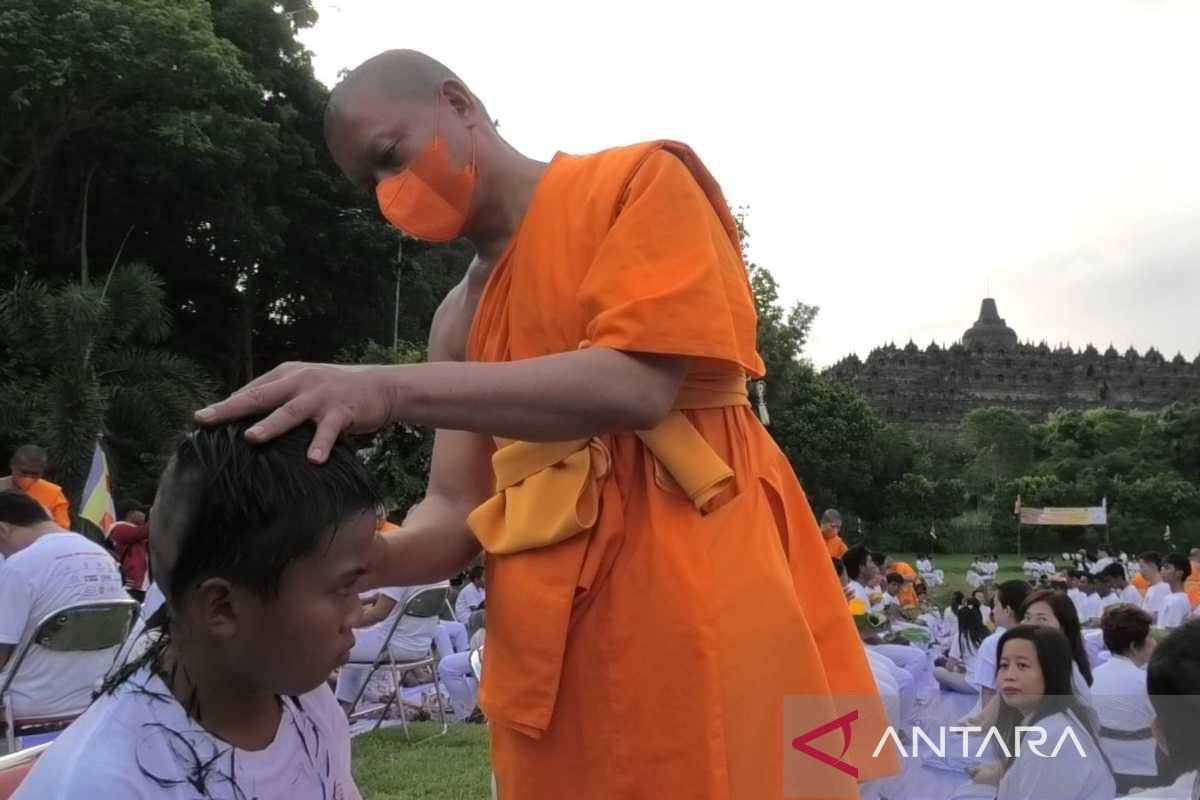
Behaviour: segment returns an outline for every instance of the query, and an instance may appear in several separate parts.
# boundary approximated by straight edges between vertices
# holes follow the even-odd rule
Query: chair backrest
[[[0,705],[4,704],[5,697],[26,656],[34,645],[58,652],[87,652],[119,647],[123,643],[140,611],[140,605],[130,597],[126,599],[82,602],[61,608],[45,616],[18,647],[0,690]]]
[[[449,586],[437,586],[423,589],[414,594],[406,603],[399,617],[416,617],[420,618],[439,617],[445,605],[449,590]]]
[[[21,782],[32,768],[37,758],[51,745],[47,743],[8,755],[0,756],[0,800],[9,800],[15,793]]]

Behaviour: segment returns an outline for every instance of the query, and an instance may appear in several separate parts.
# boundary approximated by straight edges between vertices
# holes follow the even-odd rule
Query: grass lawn
[[[488,731],[484,725],[452,725],[447,736],[421,742],[441,727],[433,723],[416,723],[412,727],[415,744],[409,744],[400,729],[390,729],[356,737],[353,741],[353,769],[356,782],[363,796],[371,800],[488,800],[490,796],[490,763]],[[974,558],[973,554],[934,555],[934,565],[945,572],[946,584],[930,593],[939,606],[947,605],[950,594],[956,590],[967,590],[965,579],[967,569]],[[998,555],[1000,567],[996,582],[1022,578],[1021,561],[1015,554]],[[915,567],[916,559],[914,553],[896,553],[895,557]]]
[[[976,554],[931,554],[934,568],[944,570],[945,580],[943,586],[930,590],[931,599],[940,607],[948,606],[950,595],[955,591],[969,592],[969,588],[966,583],[966,573]],[[995,579],[996,584],[1015,579],[1024,579],[1022,567],[1025,557],[1019,557],[1015,554],[997,554],[999,569]],[[898,560],[906,562],[915,569],[916,565],[916,557],[914,553],[897,553],[892,555]]]
[[[441,730],[439,723],[417,723],[411,726],[414,744],[407,742],[401,729],[389,729],[357,736],[352,743],[354,779],[361,793],[367,800],[487,800],[491,797],[490,780],[491,773],[488,730],[484,725],[452,724],[448,735],[423,742],[419,741]]]

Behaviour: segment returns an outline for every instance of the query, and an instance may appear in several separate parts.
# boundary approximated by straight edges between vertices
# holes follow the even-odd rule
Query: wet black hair
[[[52,521],[49,515],[40,503],[22,491],[14,490],[0,491],[0,522],[19,527],[27,527]]]

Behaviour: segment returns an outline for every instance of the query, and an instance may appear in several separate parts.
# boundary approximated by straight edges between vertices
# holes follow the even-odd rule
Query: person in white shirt
[[[997,649],[999,641],[1005,631],[1017,625],[1020,620],[1020,610],[1032,590],[1029,584],[1022,580],[1013,580],[1000,584],[994,597],[993,619],[997,628],[981,644],[977,652],[974,672],[969,679],[971,684],[980,691],[981,699],[980,708],[986,706],[995,694],[996,686],[995,679],[997,663]]]
[[[37,501],[20,491],[0,491],[0,551],[6,558],[0,569],[0,678],[6,678],[15,665],[15,650],[43,619],[64,607],[86,601],[127,600],[120,572],[109,553],[86,537],[60,528]],[[92,694],[111,665],[119,647],[89,652],[59,652],[34,644],[18,668],[11,688],[12,708],[16,720],[80,714],[90,705]]]
[[[1098,575],[1111,564],[1115,563],[1115,559],[1110,555],[1106,547],[1098,547],[1098,556],[1091,569],[1092,575]]]
[[[1200,787],[1200,738],[1196,732],[1197,719],[1200,715],[1200,621],[1191,621],[1176,629],[1156,647],[1147,667],[1146,685],[1155,716],[1151,725],[1157,745],[1166,756],[1167,778],[1175,777],[1170,785],[1133,792],[1122,800],[1149,800],[1153,798],[1178,798],[1188,800],[1195,798]]]
[[[1162,557],[1158,552],[1150,551],[1141,554],[1138,558],[1141,573],[1147,582],[1148,587],[1145,593],[1142,606],[1159,625],[1158,616],[1166,599],[1171,593],[1170,587],[1161,578]]]
[[[988,589],[992,589],[990,583],[987,589],[983,588],[976,589],[972,594],[972,598],[976,600],[980,609],[983,623],[986,626],[992,626],[992,601],[989,597],[989,593]],[[994,591],[990,593],[994,596]]]
[[[841,559],[848,579],[848,594],[852,599],[859,600],[868,611],[877,611],[881,608],[872,606],[866,586],[874,576],[875,566],[868,551],[863,546],[856,546],[849,549]]]
[[[1112,596],[1117,598],[1118,602],[1131,604],[1141,608],[1143,603],[1142,594],[1128,582],[1126,569],[1124,565],[1115,561],[1102,571],[1101,580],[1108,585]]]
[[[1072,691],[1072,647],[1061,632],[1048,627],[1022,625],[1006,632],[1000,643],[997,677],[1003,699],[995,725],[1005,739],[1010,757],[1005,757],[1002,763],[973,768],[968,772],[976,783],[997,786],[996,800],[1110,800],[1115,796],[1116,788],[1107,756],[1099,744],[1099,738],[1090,713]],[[1025,740],[1024,746],[1017,747],[1018,726],[1039,727],[1044,730],[1047,743],[1058,742],[1069,728],[1083,749],[1082,754],[1072,745],[1064,746],[1051,758],[1048,743],[1040,756]]]
[[[1156,622],[1157,627],[1171,629],[1183,624],[1188,618],[1191,612],[1190,600],[1183,587],[1191,571],[1190,559],[1178,553],[1171,553],[1164,557],[1161,572],[1162,581],[1169,587],[1170,594],[1165,597],[1159,610]]]
[[[1084,615],[1081,620],[1085,624],[1094,624],[1099,622],[1107,608],[1120,603],[1119,597],[1113,592],[1111,584],[1104,576],[1096,576],[1092,582],[1093,590],[1088,596],[1084,606]]]
[[[421,590],[449,585],[444,582],[427,586],[387,587],[363,595],[364,613],[360,621],[366,624],[354,630],[355,641],[349,656],[351,662],[343,667],[338,675],[335,695],[344,708],[350,708],[368,678],[371,669],[360,662],[373,662],[386,641],[390,655],[398,662],[411,662],[429,657],[433,645],[439,634],[439,617],[407,617],[397,621],[407,603]],[[455,622],[462,629],[461,646],[449,646],[443,656],[466,649],[465,627]]]
[[[305,425],[266,444],[252,445],[244,437],[250,422],[199,430],[183,441],[162,476],[151,516],[150,548],[156,581],[167,600],[151,621],[160,632],[146,652],[111,678],[96,703],[42,754],[15,794],[15,800],[119,798],[126,800],[240,800],[247,798],[302,800],[360,799],[351,772],[348,724],[325,681],[344,662],[353,643],[353,625],[361,613],[358,592],[375,544],[377,495],[363,465],[344,441],[330,448],[328,462],[318,467],[307,460],[314,428]]]
[[[472,614],[484,607],[486,592],[486,578],[483,564],[477,564],[470,569],[467,574],[467,580],[463,585],[455,601],[455,619],[464,625],[468,625]]]
[[[1081,570],[1072,570],[1068,575],[1068,585],[1067,596],[1075,606],[1078,617],[1082,620],[1085,616],[1088,593],[1085,587],[1088,581],[1088,574]]]
[[[979,648],[989,634],[983,623],[978,604],[973,599],[958,610],[958,632],[951,642],[946,663],[942,666],[935,667],[934,676],[940,686],[950,691],[966,694],[979,694],[979,689],[969,681],[969,677],[975,670]]]
[[[882,607],[885,610],[893,606],[900,607],[900,601],[898,596],[904,585],[904,579],[903,575],[894,572],[887,575],[886,584],[886,590],[881,601]]]
[[[1101,742],[1112,762],[1118,792],[1124,794],[1136,786],[1144,786],[1153,781],[1157,773],[1154,738],[1151,729],[1155,714],[1148,695],[1145,667],[1154,651],[1154,639],[1150,638],[1151,622],[1148,614],[1138,607],[1124,604],[1105,612],[1102,623],[1104,642],[1111,655],[1110,660],[1096,669],[1092,688],[1093,704],[1099,718]]]

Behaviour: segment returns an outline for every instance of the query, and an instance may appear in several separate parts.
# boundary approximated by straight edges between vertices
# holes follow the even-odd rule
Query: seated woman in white
[[[975,784],[996,785],[996,800],[1113,800],[1117,791],[1107,757],[1100,746],[1097,732],[1071,687],[1073,652],[1064,634],[1049,627],[1023,625],[1006,632],[1000,642],[997,678],[1002,703],[995,723],[1006,745],[1001,762],[969,770]],[[1037,729],[1019,731],[1019,727]]]
[[[1176,629],[1156,647],[1147,667],[1147,688],[1156,717],[1152,726],[1157,744],[1165,755],[1166,772],[1157,782],[1167,785],[1130,793],[1127,797],[1148,800],[1152,798],[1195,798],[1200,787],[1200,738],[1196,732],[1196,722],[1200,715],[1200,621],[1188,623]]]
[[[935,668],[934,676],[942,688],[964,694],[978,694],[980,690],[969,681],[968,676],[974,675],[979,647],[989,634],[984,625],[977,602],[974,598],[958,610],[958,632],[952,641],[946,664]]]
[[[1148,613],[1134,606],[1121,605],[1105,612],[1102,623],[1104,642],[1111,655],[1107,662],[1095,670],[1092,691],[1094,706],[1099,717],[1101,743],[1111,760],[1118,791],[1123,794],[1135,787],[1153,783],[1158,771],[1155,753],[1156,748],[1151,728],[1155,714],[1148,695],[1145,666],[1154,650],[1154,639],[1150,638],[1151,620]]]

